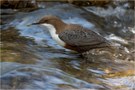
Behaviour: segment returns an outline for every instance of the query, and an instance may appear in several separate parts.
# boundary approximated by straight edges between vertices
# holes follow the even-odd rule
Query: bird
[[[49,30],[50,34],[55,41],[61,46],[67,49],[69,49],[73,51],[75,51],[79,53],[87,52],[88,51],[93,49],[100,48],[109,47],[110,45],[109,41],[105,39],[105,38],[93,31],[78,24],[70,24],[66,23],[57,16],[51,15],[46,15],[37,22],[35,23],[30,24],[33,25],[40,25],[44,26]]]

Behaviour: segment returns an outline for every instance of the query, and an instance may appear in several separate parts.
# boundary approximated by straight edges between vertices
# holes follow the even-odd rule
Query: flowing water
[[[111,5],[106,8],[92,6],[90,7],[76,7],[72,5],[68,4],[54,4],[54,6],[46,6],[43,8],[30,12],[24,12],[13,10],[7,10],[3,16],[2,14],[2,19],[4,23],[1,26],[1,36],[2,36],[0,45],[1,45],[1,77],[1,89],[22,89],[27,90],[31,89],[36,90],[93,90],[131,90],[135,89],[135,81],[134,60],[135,56],[134,41],[135,36],[134,17],[134,9],[125,8],[128,6],[122,6],[118,5],[117,7],[113,8]],[[116,50],[113,53],[109,50],[100,49],[95,50],[91,50],[90,59],[88,62],[82,58],[76,53],[61,47],[54,41],[52,39],[46,28],[38,25],[29,26],[31,23],[36,22],[46,15],[49,14],[59,16],[64,22],[68,23],[72,23],[79,24],[94,31],[99,34],[100,34],[107,39],[114,45]]]

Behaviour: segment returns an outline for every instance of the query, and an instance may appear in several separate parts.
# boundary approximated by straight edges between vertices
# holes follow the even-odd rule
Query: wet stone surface
[[[47,7],[43,9],[39,9],[31,12],[21,12],[19,11],[14,14],[9,12],[12,17],[1,18],[4,23],[1,26],[1,44],[0,42],[1,48],[1,60],[0,64],[1,76],[0,78],[1,82],[1,89],[22,89],[26,90],[30,89],[41,90],[65,90],[74,89],[80,90],[84,89],[101,90],[131,90],[135,88],[135,81],[134,60],[135,56],[134,43],[135,29],[134,24],[133,10],[124,8],[121,6],[104,8],[91,6],[92,7],[83,7],[79,8],[69,4],[60,4],[56,5],[54,2],[55,6],[53,7]],[[39,21],[44,16],[49,14],[59,16],[64,22],[68,23],[72,23],[79,24],[96,32],[100,34],[111,42],[115,48],[115,52],[107,49],[95,49],[90,51],[89,62],[79,56],[79,54],[63,48],[58,45],[50,36],[46,28],[38,25],[34,26],[27,26],[31,24],[31,23]],[[4,13],[2,16],[3,17],[7,16]]]

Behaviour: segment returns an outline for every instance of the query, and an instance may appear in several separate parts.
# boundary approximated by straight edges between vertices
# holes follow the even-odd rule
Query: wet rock
[[[104,60],[111,60],[109,61],[114,60],[114,56],[113,55],[115,52],[115,48],[107,47],[109,48],[99,48],[87,51],[87,52],[82,53],[82,54],[84,58],[85,60],[86,58],[86,62],[95,62],[95,58],[94,60],[95,57],[97,62],[99,61],[97,60],[102,61],[104,57]]]
[[[103,0],[99,1],[93,0],[79,1],[73,0],[68,0],[68,2],[78,6],[103,6],[101,7],[105,6],[111,2],[110,0]]]
[[[36,61],[37,57],[33,54],[28,51],[24,51],[27,50],[28,50],[27,47],[30,43],[32,44],[33,42],[33,44],[35,43],[31,40],[33,39],[29,39],[25,37],[21,36],[20,35],[20,34],[17,30],[13,28],[10,28],[6,30],[2,30],[1,33],[1,42],[2,40],[1,47],[1,54],[2,52],[1,57],[1,61],[4,62],[13,62],[28,63],[34,63]]]
[[[31,41],[25,38],[26,37],[20,36],[20,35],[19,31],[12,27],[10,28],[9,28],[6,30],[2,30],[1,33],[1,41],[4,42],[13,42],[22,43],[26,43],[27,41]]]
[[[35,3],[31,3],[33,2],[30,0],[24,0],[26,1],[18,0],[1,0],[1,5],[0,3],[1,7],[2,8],[6,8],[19,9],[29,7],[34,8],[32,7],[36,7]]]

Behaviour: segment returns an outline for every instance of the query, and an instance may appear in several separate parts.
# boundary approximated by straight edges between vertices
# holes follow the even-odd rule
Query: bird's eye
[[[45,20],[45,22],[48,22],[48,20]]]

